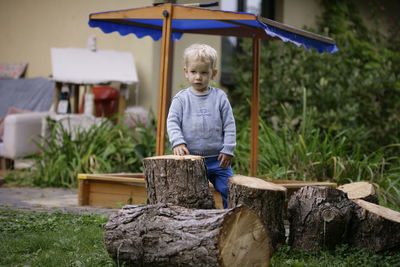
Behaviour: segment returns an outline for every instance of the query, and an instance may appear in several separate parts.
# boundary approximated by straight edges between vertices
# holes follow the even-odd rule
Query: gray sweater
[[[167,122],[167,130],[172,147],[182,144],[186,144],[191,154],[205,156],[205,157],[216,156],[221,153],[233,156],[233,151],[236,145],[236,131],[235,122],[230,104],[225,92],[220,89],[209,87],[209,92],[205,95],[197,95],[193,93],[191,87],[181,91],[173,98],[169,112]]]

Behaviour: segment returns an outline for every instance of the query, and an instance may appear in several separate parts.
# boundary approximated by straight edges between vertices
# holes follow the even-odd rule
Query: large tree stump
[[[272,247],[276,249],[285,243],[285,231],[283,217],[285,205],[286,191],[285,187],[268,182],[258,178],[244,176],[236,175],[229,179],[229,198],[228,202],[230,208],[243,204],[247,206],[254,211],[261,217],[264,224],[267,228],[269,232]]]
[[[268,233],[257,214],[244,206],[231,209],[220,209],[208,210],[190,209],[170,204],[160,203],[153,205],[129,205],[124,207],[117,213],[111,216],[105,227],[104,241],[109,255],[118,263],[124,263],[130,266],[258,266],[268,266],[270,257]]]
[[[351,219],[353,211],[353,202],[349,200],[344,192],[334,188],[322,186],[306,186],[294,193],[290,199],[288,205],[288,217],[290,225],[289,240],[289,245],[297,249],[308,251],[318,250],[323,247],[332,248],[338,244],[345,243],[347,236],[349,223]]]
[[[348,198],[351,200],[356,199],[360,199],[377,204],[378,204],[378,197],[377,197],[375,189],[373,185],[367,182],[353,182],[355,183],[350,183],[339,186],[338,189],[346,193],[347,193]]]
[[[349,243],[357,247],[366,248],[373,252],[377,252],[385,250],[393,250],[400,251],[400,213],[385,207],[359,199],[352,201],[356,204],[355,213],[351,222],[351,229],[349,237]]]
[[[166,203],[170,203],[189,208],[210,209],[215,208],[214,199],[210,190],[205,163],[203,158],[199,156],[182,156],[166,155],[164,156],[148,157],[143,160],[144,170],[147,192],[147,204]]]

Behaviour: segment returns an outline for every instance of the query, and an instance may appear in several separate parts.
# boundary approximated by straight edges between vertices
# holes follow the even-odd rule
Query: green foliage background
[[[261,59],[261,118],[275,129],[280,129],[285,126],[299,127],[303,121],[304,87],[306,90],[308,129],[315,128],[321,129],[323,133],[344,134],[351,145],[351,149],[367,153],[389,144],[399,143],[400,131],[400,51],[393,48],[393,39],[366,28],[352,1],[335,1],[325,0],[321,2],[326,10],[320,20],[318,28],[310,30],[334,38],[340,51],[333,54],[324,53],[322,54],[289,44],[274,41],[266,43],[262,46]],[[237,55],[236,87],[230,92],[238,123],[245,122],[249,117],[248,103],[243,103],[244,97],[250,98],[251,74],[251,41],[243,40],[242,52]]]
[[[322,0],[325,11],[319,20],[318,28],[308,30],[334,38],[340,51],[333,54],[324,53],[319,55],[315,50],[310,51],[290,44],[273,41],[263,43],[261,50],[260,113],[259,152],[257,176],[275,179],[286,179],[332,181],[339,184],[363,180],[375,184],[379,191],[382,204],[392,203],[393,207],[400,207],[400,159],[399,154],[400,140],[400,62],[399,37],[394,35],[384,35],[377,30],[367,28],[352,1],[342,1]],[[249,127],[252,69],[251,40],[241,40],[241,52],[236,54],[235,70],[236,85],[229,92],[238,128],[236,156],[233,164],[235,172],[245,174],[249,173]],[[372,8],[378,8],[370,3]]]

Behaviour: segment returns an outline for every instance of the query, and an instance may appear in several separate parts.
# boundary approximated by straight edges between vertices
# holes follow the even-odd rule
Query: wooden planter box
[[[79,190],[78,201],[79,205],[84,205],[114,208],[120,208],[124,205],[131,204],[146,204],[147,199],[147,195],[143,173],[125,173],[121,174],[78,174],[79,186]],[[287,180],[276,180],[266,179],[267,181],[282,185],[287,189],[287,201],[293,193],[302,187],[308,185],[320,185],[336,187],[336,183],[322,182],[311,182]],[[222,201],[219,193],[215,191],[212,185],[210,183],[210,188],[215,200],[217,208],[222,208]]]
[[[125,174],[78,174],[79,184],[79,192],[78,199],[79,205],[99,206],[100,207],[118,208],[128,204],[146,204],[147,198],[147,193],[145,185],[144,176],[142,173],[129,173]],[[222,202],[220,194],[214,190],[213,186],[210,184],[211,191],[215,200],[217,208],[222,208]]]

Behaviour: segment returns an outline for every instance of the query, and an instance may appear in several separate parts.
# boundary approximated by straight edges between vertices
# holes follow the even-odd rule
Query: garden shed
[[[258,140],[259,90],[260,40],[280,40],[310,49],[314,48],[320,53],[327,52],[332,53],[339,51],[333,39],[306,31],[249,13],[239,12],[232,12],[203,8],[199,6],[178,5],[167,3],[159,5],[124,10],[110,11],[90,14],[89,23],[90,27],[98,27],[105,33],[117,32],[122,35],[134,34],[139,38],[149,36],[155,41],[161,39],[161,48],[158,113],[157,120],[157,134],[156,155],[163,155],[165,150],[165,139],[166,119],[171,96],[171,71],[173,40],[179,40],[184,33],[242,37],[253,39],[252,52],[252,62],[253,74],[251,108],[251,138],[250,143],[251,157],[250,176],[254,176],[257,168]]]

